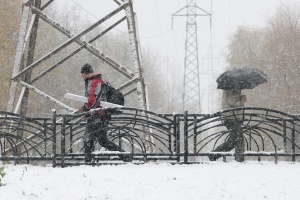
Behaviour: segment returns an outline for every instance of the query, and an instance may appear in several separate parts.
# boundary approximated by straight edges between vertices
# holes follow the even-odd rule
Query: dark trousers
[[[236,120],[226,120],[225,119],[224,124],[227,128],[229,131],[229,136],[227,140],[222,144],[220,145],[215,149],[211,152],[226,152],[231,150],[235,148],[235,153],[239,154],[240,153],[244,153],[244,141],[243,134],[241,130],[241,124],[243,123]],[[243,162],[244,160],[244,156],[242,155],[235,155],[235,160],[239,162]],[[215,160],[221,157],[221,155],[219,155],[212,158]]]
[[[85,157],[85,161],[89,163],[92,159],[91,153],[94,151],[95,145],[95,141],[97,140],[101,146],[102,146],[111,151],[117,151],[124,152],[124,150],[114,143],[107,138],[108,125],[108,121],[104,119],[101,119],[101,117],[93,117],[88,119],[87,124],[87,125],[83,139],[84,139]]]

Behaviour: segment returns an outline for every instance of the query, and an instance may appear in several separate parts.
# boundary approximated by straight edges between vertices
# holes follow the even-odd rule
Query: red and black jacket
[[[88,102],[84,104],[83,109],[83,111],[88,111],[92,109],[98,108],[102,108],[101,107],[100,101],[107,101],[106,92],[106,85],[104,81],[102,79],[102,75],[100,74],[95,74],[97,75],[85,79],[85,95],[88,99]],[[105,113],[101,113],[99,114],[103,114]]]

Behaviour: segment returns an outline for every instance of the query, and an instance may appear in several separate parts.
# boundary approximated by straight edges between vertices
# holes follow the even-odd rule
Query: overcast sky
[[[198,17],[197,23],[198,33],[199,61],[208,56],[211,44],[214,56],[221,60],[219,66],[215,66],[215,68],[223,67],[224,63],[223,61],[229,38],[240,25],[262,26],[268,16],[272,16],[277,8],[281,5],[281,2],[295,2],[298,0],[197,0],[197,6],[212,14],[212,27],[210,27],[209,21],[209,17]],[[166,58],[166,62],[172,62],[172,65],[178,65],[183,67],[184,55],[184,48],[186,29],[185,30],[186,17],[176,17],[172,19],[172,14],[185,6],[187,2],[186,0],[133,0],[133,7],[137,15],[140,39],[142,48],[150,48],[154,51],[158,52]],[[88,15],[93,20],[102,17],[117,6],[113,0],[68,0],[70,3],[85,9],[81,12]],[[210,41],[210,33],[212,36],[212,41]]]

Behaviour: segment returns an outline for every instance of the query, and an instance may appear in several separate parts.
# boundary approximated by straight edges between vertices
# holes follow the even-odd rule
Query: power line
[[[83,10],[85,11],[96,19],[98,19],[98,17],[97,17],[90,12],[79,4],[77,2],[73,0],[71,0],[71,1]]]
[[[166,48],[165,41],[163,36],[162,31],[160,20],[158,20],[159,18],[158,10],[157,7],[156,0],[154,0],[155,9],[156,11],[157,19],[159,26],[160,31],[163,38],[163,44],[165,52],[168,54],[166,50]]]
[[[148,39],[154,38],[161,37],[165,35],[166,34],[172,30],[170,29],[167,30],[157,35],[149,36],[140,36],[140,38],[146,38],[144,39],[150,38]]]
[[[87,13],[96,19],[99,20],[99,18],[90,12],[78,3],[76,1],[72,0],[71,0],[72,2]],[[113,28],[116,30],[122,33],[127,33],[116,28]],[[111,26],[109,24],[105,23],[106,25]]]

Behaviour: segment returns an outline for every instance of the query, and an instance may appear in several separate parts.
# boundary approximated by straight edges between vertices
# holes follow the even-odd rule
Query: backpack
[[[107,102],[124,106],[125,102],[124,96],[123,93],[116,89],[112,86],[111,85],[109,82],[106,82],[106,90]]]

